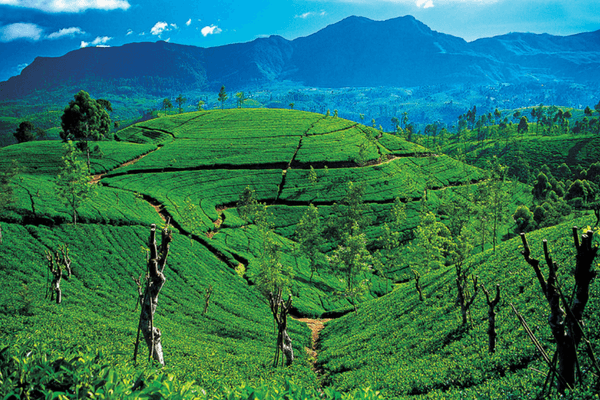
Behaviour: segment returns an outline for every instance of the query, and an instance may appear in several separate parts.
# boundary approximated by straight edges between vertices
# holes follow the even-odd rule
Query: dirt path
[[[317,352],[318,346],[318,342],[320,331],[325,327],[325,323],[331,321],[331,319],[321,319],[299,318],[298,319],[294,318],[297,321],[306,323],[312,333],[311,348],[304,348],[309,356],[309,361],[311,365],[311,369],[319,376],[321,372],[317,365],[318,354]]]
[[[157,148],[139,156],[118,166],[114,168],[110,171],[111,172],[120,168],[121,168],[134,164],[146,156],[160,149],[160,147],[157,147]],[[91,176],[90,184],[96,184],[109,172],[94,175]]]

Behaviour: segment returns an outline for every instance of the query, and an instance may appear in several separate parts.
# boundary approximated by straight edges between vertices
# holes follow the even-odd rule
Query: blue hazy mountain
[[[82,87],[94,85],[107,91],[118,91],[133,87],[152,95],[197,90],[213,90],[225,84],[230,90],[285,81],[319,87],[417,86],[446,83],[496,84],[501,83],[554,82],[559,81],[581,83],[600,82],[600,31],[567,36],[556,36],[545,34],[515,33],[468,42],[460,38],[434,31],[410,15],[385,21],[375,21],[360,17],[350,17],[310,35],[290,41],[278,36],[257,39],[251,42],[206,48],[161,42],[127,44],[119,47],[78,49],[60,57],[38,57],[18,75],[0,84],[0,98],[18,98],[35,91],[50,91],[67,86]]]

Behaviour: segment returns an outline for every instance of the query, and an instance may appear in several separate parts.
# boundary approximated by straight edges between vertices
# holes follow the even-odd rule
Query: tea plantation
[[[0,398],[119,398],[226,399],[535,398],[544,382],[546,367],[507,304],[512,303],[523,314],[548,352],[552,353],[546,308],[533,273],[520,254],[518,238],[502,242],[493,252],[490,238],[463,263],[489,289],[500,283],[503,297],[498,309],[498,351],[487,355],[487,309],[482,292],[471,308],[469,326],[461,326],[453,265],[434,268],[421,276],[423,302],[416,292],[410,247],[425,213],[432,212],[449,225],[453,215],[443,208],[454,200],[469,201],[474,193],[488,190],[489,172],[386,133],[336,117],[292,110],[230,109],[187,113],[145,121],[116,133],[117,142],[100,141],[89,162],[93,194],[77,210],[77,224],[72,224],[72,209],[55,194],[65,146],[57,141],[32,142],[0,148],[0,173],[17,164],[17,174],[11,179],[12,202],[0,212],[0,272],[6,289],[0,292]],[[351,188],[360,187],[359,206],[368,252],[376,256],[361,277],[370,283],[355,312],[350,298],[340,295],[346,284],[335,271],[323,265],[313,274],[310,258],[300,251],[296,229],[311,204],[317,207],[325,241],[319,250],[331,258],[342,243],[343,216],[352,214]],[[294,271],[289,288],[293,301],[288,327],[296,359],[290,367],[272,367],[277,335],[267,300],[257,289],[265,248],[259,223],[239,210],[238,205],[247,187],[272,215],[274,237],[281,263]],[[144,343],[136,364],[132,360],[139,316],[137,279],[145,273],[150,223],[164,226],[168,219],[174,230],[165,272],[166,282],[159,298],[154,324],[161,329],[166,366],[161,369],[149,362]],[[594,223],[581,212],[578,220],[530,234],[531,247],[539,252],[541,239],[548,238],[567,285],[573,257],[569,226]],[[72,259],[72,276],[62,278],[63,304],[53,304],[48,298],[51,276],[44,253],[66,243]],[[531,202],[531,187],[517,182],[505,183],[507,211]],[[317,359],[311,352],[311,330],[299,318],[333,318],[321,333]],[[593,348],[598,345],[598,289],[593,285],[587,328]],[[502,218],[494,234],[498,242],[513,235],[514,222]],[[396,241],[392,249],[384,243],[390,225],[394,225]],[[396,222],[392,214],[401,203],[404,215]],[[594,390],[582,389],[571,398],[583,398]],[[77,152],[78,159],[86,163],[85,153]]]

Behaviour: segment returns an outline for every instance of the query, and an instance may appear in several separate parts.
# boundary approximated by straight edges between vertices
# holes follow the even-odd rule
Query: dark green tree
[[[173,108],[173,105],[170,99],[168,98],[164,98],[162,102],[162,108],[165,113],[169,110]]]
[[[528,122],[527,117],[523,116],[520,119],[517,129],[517,132],[521,134],[522,134],[528,131]]]
[[[29,121],[22,121],[19,125],[14,134],[14,137],[17,139],[18,143],[22,143],[34,140],[36,135],[35,128],[34,124]]]
[[[224,107],[224,104],[228,97],[227,93],[225,89],[225,86],[221,86],[221,88],[218,94],[218,101],[221,102],[221,109],[225,108]]]
[[[178,94],[180,95],[174,100],[177,102],[178,106],[178,113],[182,113],[183,111],[183,105],[186,103],[187,99],[188,98],[183,97],[182,94]]]
[[[72,139],[79,140],[77,147],[87,154],[87,160],[88,172],[90,172],[90,153],[89,140],[99,140],[103,138],[108,138],[111,127],[111,121],[106,109],[86,92],[82,90],[74,96],[74,98],[64,110],[61,120],[62,131],[60,135],[65,142]]]
[[[61,125],[62,131],[60,135],[65,142],[71,139],[90,141],[88,140],[99,140],[103,138],[107,138],[110,131],[111,123],[107,110],[86,92],[82,90],[75,95],[74,98],[64,110],[61,120]]]
[[[97,99],[98,104],[108,112],[113,112],[113,110],[112,105],[110,101],[105,99]]]

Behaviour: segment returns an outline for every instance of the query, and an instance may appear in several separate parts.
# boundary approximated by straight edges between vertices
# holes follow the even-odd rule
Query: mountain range
[[[600,31],[563,36],[545,34],[515,33],[467,42],[461,38],[434,31],[410,15],[384,21],[375,21],[362,17],[350,17],[308,36],[290,40],[277,36],[257,39],[251,42],[208,48],[182,45],[161,41],[154,43],[134,43],[108,48],[93,47],[78,49],[60,57],[38,57],[18,75],[0,83],[0,99],[23,97],[34,91],[49,91],[58,86],[70,85],[79,86],[85,81],[118,88],[134,85],[144,87],[148,94],[160,95],[166,92],[217,89],[223,84],[232,90],[289,81],[311,87],[410,87],[434,84],[483,84],[549,82],[587,83],[600,81]]]

